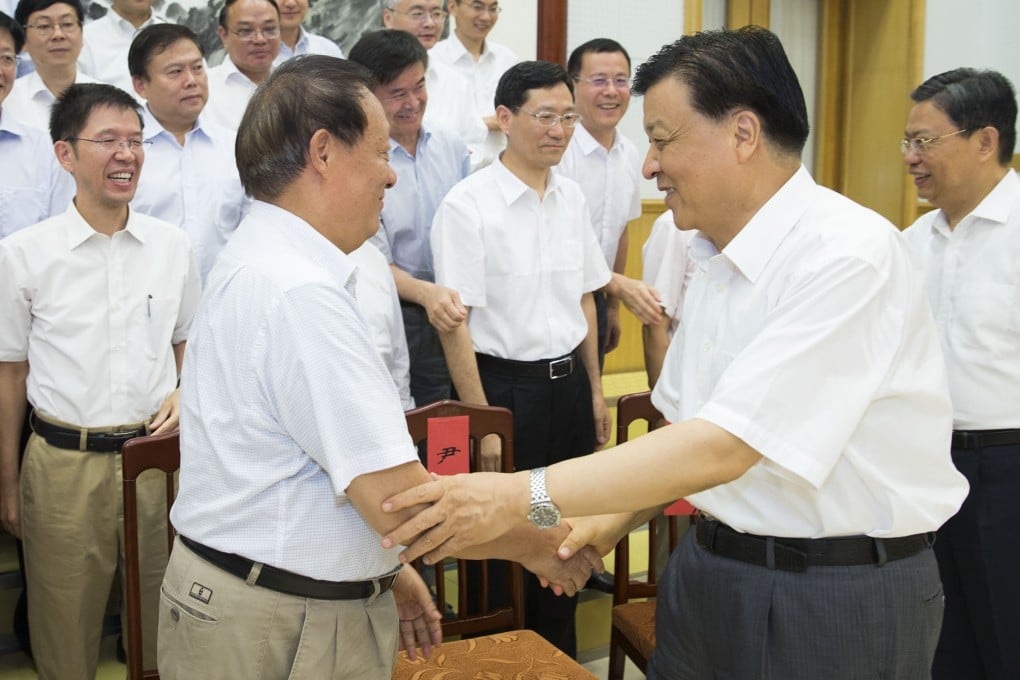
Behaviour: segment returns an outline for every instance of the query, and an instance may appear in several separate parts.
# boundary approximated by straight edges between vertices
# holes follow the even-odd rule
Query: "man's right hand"
[[[501,472],[501,442],[497,434],[486,435],[481,441],[480,452],[480,472]]]
[[[2,524],[5,530],[17,538],[21,539],[20,494],[19,488],[20,484],[19,480],[12,480],[13,488],[8,488],[11,484],[5,484],[5,488],[0,492],[0,524]]]
[[[467,309],[462,305],[458,292],[452,289],[437,285],[433,285],[423,303],[430,323],[438,332],[449,332],[459,326],[467,317]]]

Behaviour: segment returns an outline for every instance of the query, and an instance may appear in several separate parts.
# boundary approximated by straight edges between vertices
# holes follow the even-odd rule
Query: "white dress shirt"
[[[145,164],[132,205],[139,212],[153,216],[180,227],[188,235],[198,266],[201,277],[204,281],[218,254],[236,228],[250,203],[240,182],[234,155],[235,132],[212,123],[202,114],[191,131],[185,135],[185,145],[181,146],[173,134],[165,130],[146,107],[143,112],[145,138],[153,143],[146,153]]]
[[[388,261],[415,278],[433,282],[435,278],[430,241],[432,222],[438,206],[449,191],[469,173],[468,154],[465,144],[454,134],[442,128],[423,125],[413,157],[395,140],[390,140],[390,163],[397,177],[397,183],[386,192],[381,218],[381,228],[371,240]]]
[[[498,160],[462,181],[447,194],[434,219],[431,238],[437,283],[457,290],[464,305],[471,308],[468,323],[476,352],[524,362],[563,356],[579,346],[589,331],[581,305],[582,295],[606,285],[611,275],[596,241],[582,192],[575,182],[550,172],[543,199]]]
[[[56,98],[47,88],[36,70],[24,76],[17,79],[7,98],[3,101],[3,111],[14,119],[33,127],[49,133],[50,113],[51,106],[55,103]],[[92,83],[99,82],[77,69],[76,73],[75,84]]]
[[[171,346],[186,340],[201,287],[186,238],[176,227],[132,211],[125,228],[109,237],[94,230],[72,205],[66,212],[0,240],[0,346],[0,361],[29,361],[27,392],[29,403],[46,416],[88,428],[139,422],[153,415],[177,384],[177,370]]]
[[[614,267],[620,239],[626,228],[628,222],[641,214],[639,179],[641,175],[640,160],[635,145],[617,130],[612,147],[608,150],[598,142],[582,124],[576,127],[571,140],[560,162],[554,170],[573,180],[579,184],[585,196],[592,218],[592,224],[610,270]]]
[[[475,112],[472,107],[464,104],[470,89],[468,81],[452,67],[439,62],[430,62],[426,74],[426,90],[429,95],[423,122],[431,128],[443,128],[453,132],[461,138],[470,150],[471,171],[481,166],[485,157],[488,130],[483,120]]]
[[[991,192],[951,231],[946,216],[940,209],[921,216],[905,233],[927,276],[927,289],[947,366],[954,409],[955,429],[972,430],[1020,428],[1020,242],[1020,178],[1011,168]]]
[[[236,132],[247,106],[249,100],[257,88],[257,84],[239,71],[228,54],[221,64],[208,69],[207,74],[209,93],[208,101],[203,113],[213,122],[220,126]]]
[[[323,36],[307,32],[303,27],[299,27],[299,37],[293,50],[281,39],[279,53],[274,62],[274,67],[281,64],[294,56],[305,54],[315,54],[343,58],[342,50],[335,42]]]
[[[391,269],[384,256],[371,242],[367,242],[348,255],[357,267],[356,296],[358,307],[365,320],[373,343],[389,372],[397,389],[403,410],[413,409],[415,405],[410,390],[409,355],[399,300]]]
[[[48,134],[12,119],[4,109],[0,109],[0,204],[0,238],[66,210],[76,190],[73,179],[58,163]]]
[[[675,226],[672,211],[668,210],[654,221],[650,234],[642,249],[642,280],[660,293],[663,313],[671,320],[668,334],[671,338],[681,322],[685,292],[695,271],[693,264],[687,253],[688,245],[698,232],[692,230],[682,231]]]
[[[945,370],[921,275],[898,231],[881,216],[815,184],[803,166],[759,211],[721,253],[701,234],[693,238],[689,252],[697,267],[684,301],[684,322],[671,341],[652,400],[671,423],[694,418],[710,421],[743,440],[765,457],[737,480],[688,497],[690,503],[741,531],[762,535],[810,538],[865,534],[878,537],[896,537],[935,530],[959,509],[969,487],[950,461],[951,408]]]
[[[276,206],[256,201],[224,250],[210,274],[188,343],[181,385],[181,455],[180,490],[170,517],[180,533],[205,545],[320,580],[364,580],[391,572],[398,564],[397,549],[383,550],[380,537],[366,522],[344,492],[356,477],[417,460],[394,384],[375,348],[352,294],[354,263],[308,224]]]
[[[508,47],[486,40],[481,54],[477,62],[452,30],[450,36],[439,42],[429,51],[430,61],[451,66],[467,80],[469,88],[457,100],[457,105],[464,109],[469,109],[480,119],[495,114],[494,97],[499,80],[505,71],[520,61],[519,57]],[[506,144],[505,136],[500,130],[490,131],[486,130],[485,144],[471,145],[473,170],[486,166],[494,160]]]
[[[114,85],[138,98],[133,86],[128,66],[128,54],[132,41],[139,31],[148,26],[168,22],[166,18],[151,11],[149,19],[137,29],[128,21],[111,8],[103,17],[85,24],[83,28],[83,46],[78,58],[78,69],[99,81]]]

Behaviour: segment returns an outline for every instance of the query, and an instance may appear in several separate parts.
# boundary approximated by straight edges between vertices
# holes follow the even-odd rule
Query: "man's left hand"
[[[593,412],[596,441],[595,449],[599,450],[609,441],[612,425],[612,416],[603,395],[593,395]]]
[[[180,410],[179,405],[179,389],[174,389],[164,401],[160,409],[154,417],[150,424],[150,428],[153,434],[161,434],[165,432],[171,432],[177,429],[179,425]]]
[[[442,617],[427,587],[413,566],[405,565],[397,575],[393,590],[399,621],[400,648],[406,651],[410,660],[416,660],[416,647],[421,646],[424,657],[428,660],[433,647],[438,647],[442,641],[441,621]]]

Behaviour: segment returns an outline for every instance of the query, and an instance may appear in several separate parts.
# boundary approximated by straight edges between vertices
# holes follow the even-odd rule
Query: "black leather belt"
[[[757,565],[786,571],[803,572],[810,566],[852,566],[873,564],[880,566],[888,562],[910,557],[931,546],[934,541],[934,533],[927,533],[886,539],[863,536],[811,539],[767,537],[741,533],[718,521],[701,515],[697,520],[695,535],[698,545],[718,555]]]
[[[310,578],[268,565],[262,564],[254,584],[277,592],[295,596],[323,600],[358,600],[384,593],[392,588],[398,572],[367,581],[326,581]],[[257,563],[235,554],[225,553],[179,535],[181,542],[198,556],[213,565],[243,580],[247,581]]]
[[[1020,444],[1020,429],[1003,429],[999,430],[968,430],[964,431],[954,430],[952,434],[952,449],[974,449],[994,446],[1013,445]]]
[[[63,449],[110,453],[119,452],[124,443],[133,438],[146,435],[147,431],[144,425],[114,432],[92,432],[86,429],[72,428],[67,428],[50,423],[40,418],[33,412],[31,416],[31,429],[52,446]],[[85,431],[85,445],[82,449],[82,435]]]
[[[555,359],[546,359],[530,362],[511,360],[478,353],[476,357],[479,369],[494,373],[518,377],[544,378],[550,380],[554,380],[570,376],[579,362],[576,351]]]

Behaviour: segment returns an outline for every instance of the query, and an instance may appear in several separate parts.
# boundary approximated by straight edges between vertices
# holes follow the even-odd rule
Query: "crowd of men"
[[[87,24],[79,0],[19,0],[0,20],[0,522],[23,543],[32,650],[40,678],[94,678],[106,603],[122,559],[119,450],[132,437],[181,429],[180,489],[171,517],[179,535],[169,562],[161,538],[162,491],[143,488],[143,662],[167,678],[388,677],[397,647],[428,650],[441,640],[440,608],[409,559],[454,556],[516,560],[526,565],[526,624],[574,656],[576,597],[621,535],[683,496],[701,512],[664,575],[650,678],[775,677],[1009,678],[1020,673],[1020,588],[1011,571],[1020,555],[1020,413],[1020,180],[1011,168],[1017,107],[1013,86],[997,72],[960,69],[932,77],[915,90],[901,150],[920,195],[935,207],[903,233],[873,212],[815,184],[800,160],[809,125],[803,95],[778,38],[758,28],[685,36],[635,70],[623,45],[602,37],[575,47],[566,66],[525,60],[487,38],[504,7],[484,0],[381,0],[382,27],[363,34],[348,52],[303,27],[308,0],[226,0],[217,20],[225,60],[210,69],[196,34],[154,13],[151,0],[113,0],[107,16]],[[499,442],[492,436],[478,446],[479,473],[434,480],[405,431],[403,411],[450,397],[514,412],[515,475],[499,475]],[[613,451],[601,451],[613,425],[600,380],[605,354],[619,346],[621,305],[641,321],[649,385],[668,426]],[[667,209],[643,247],[643,277],[627,276],[628,222],[640,215],[640,174],[663,190]],[[647,154],[617,130],[633,92],[643,96]],[[490,597],[506,593],[494,576]]]

